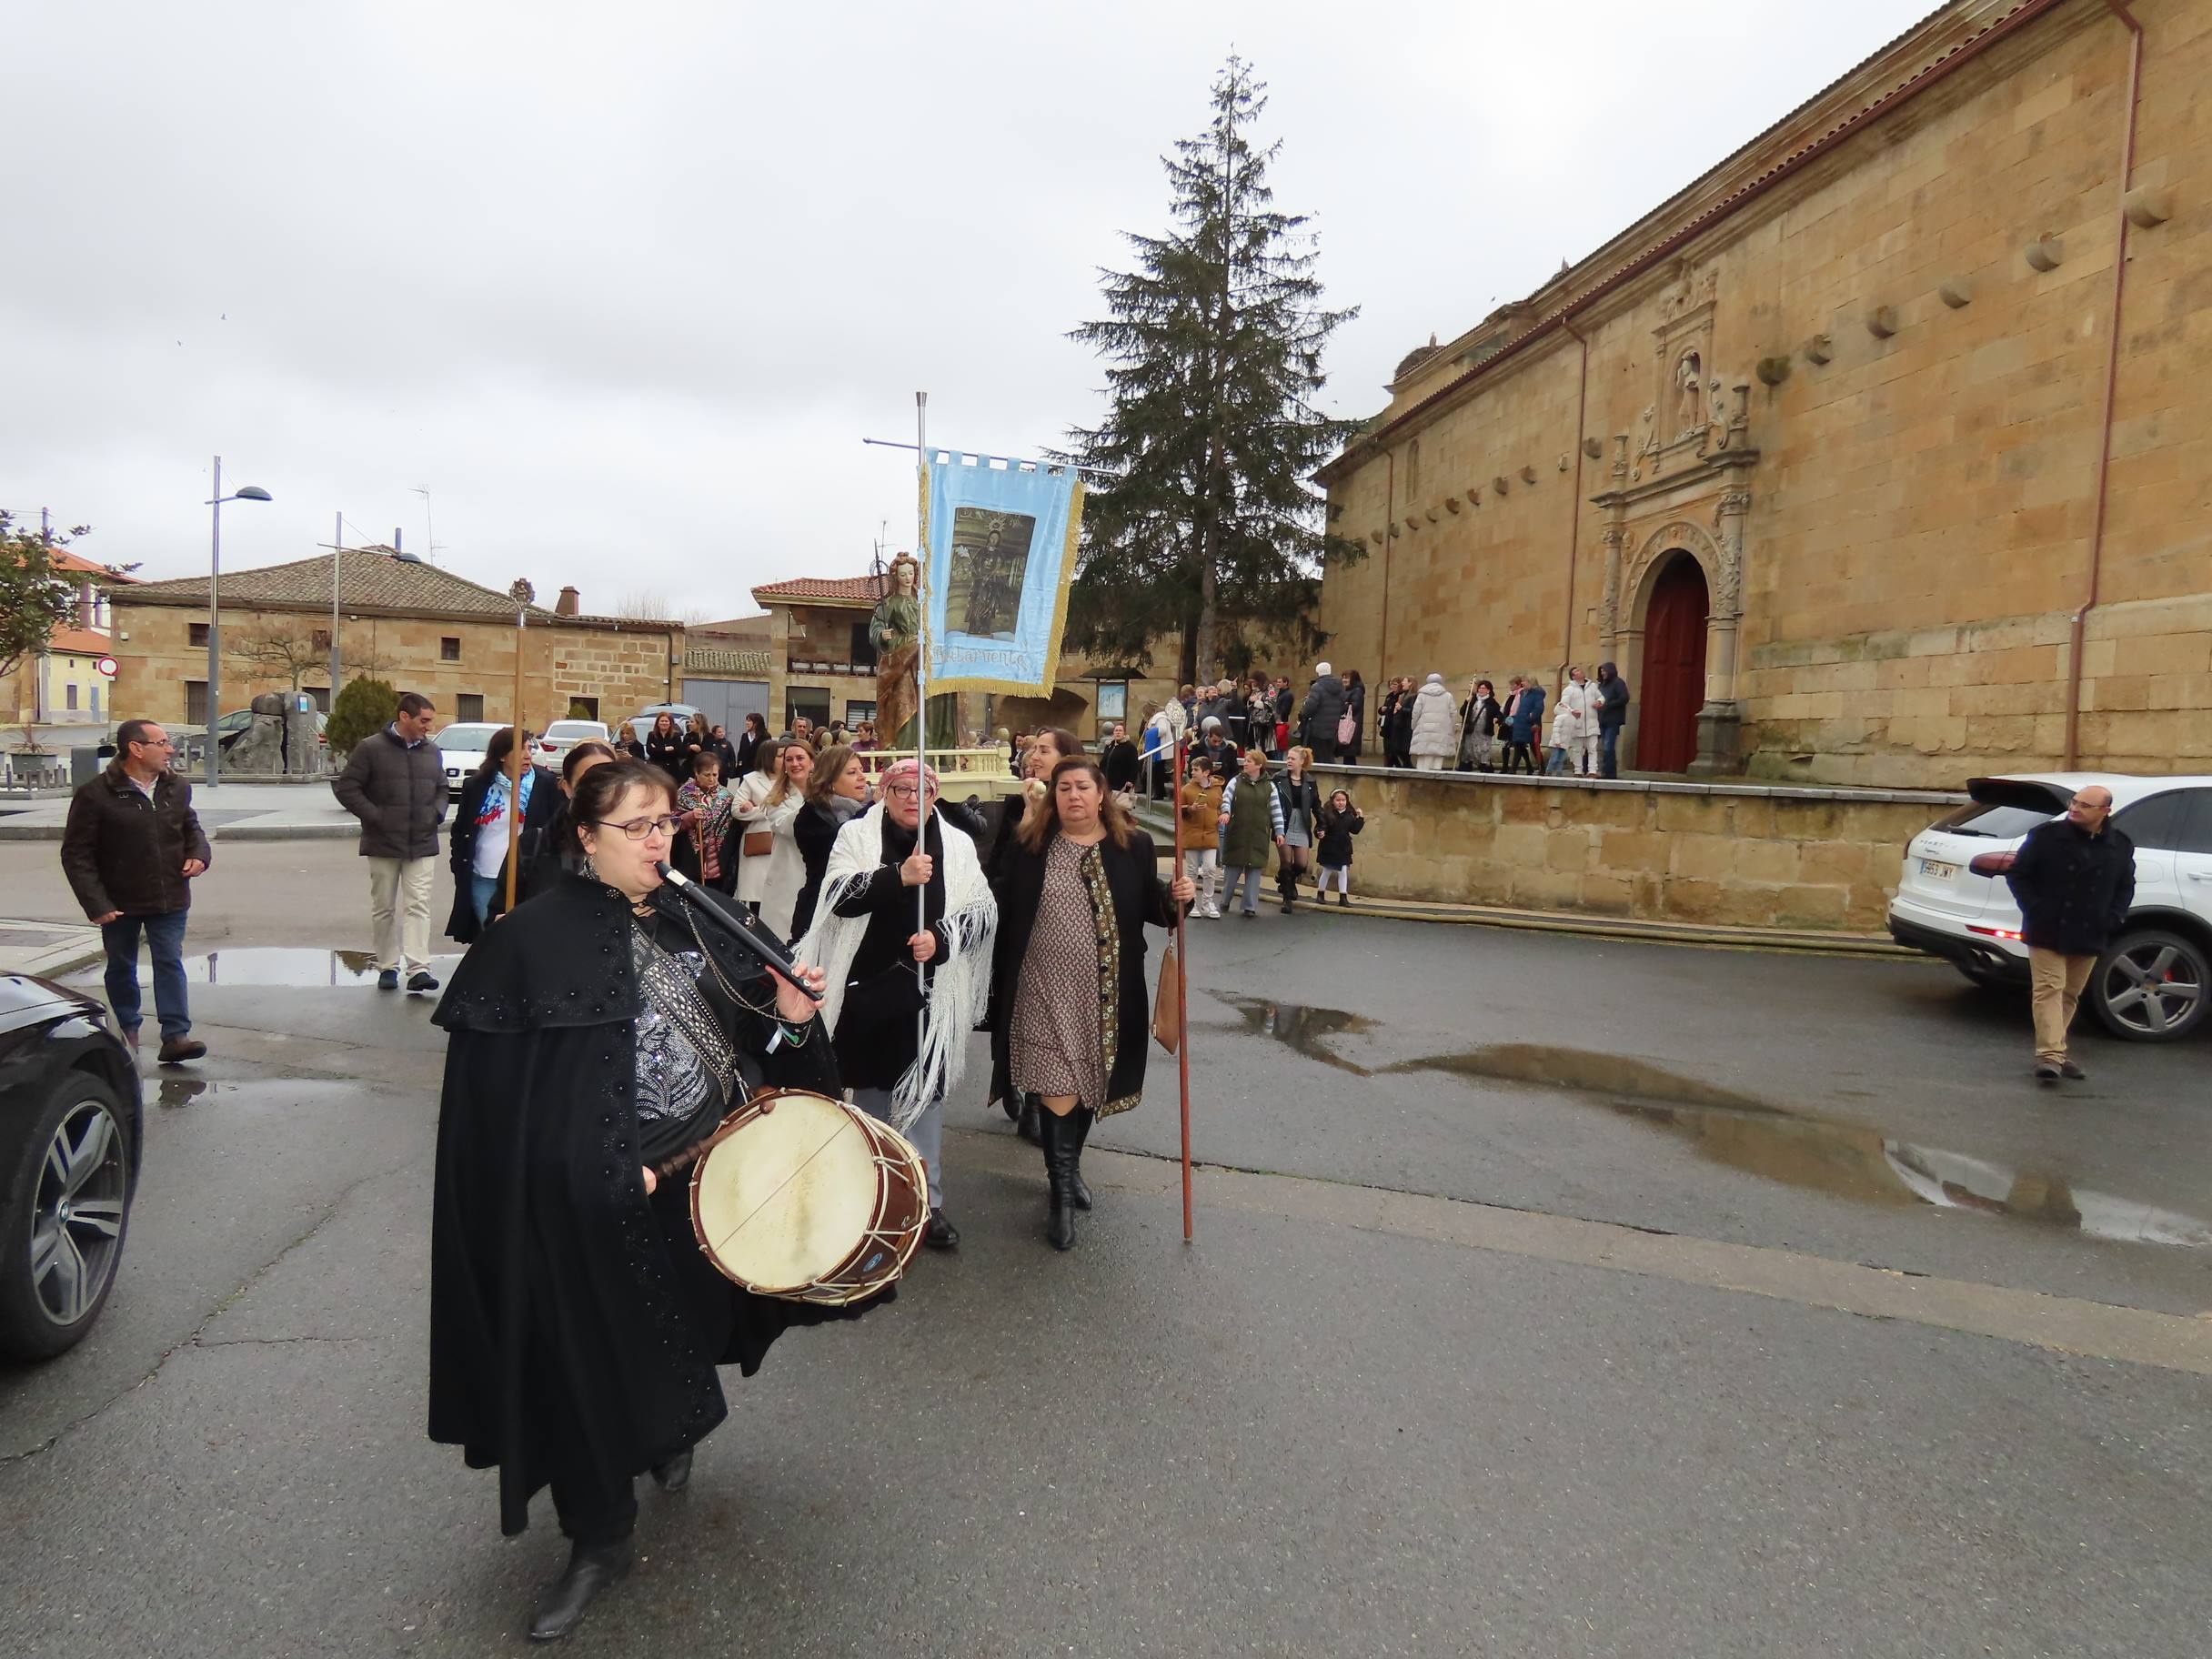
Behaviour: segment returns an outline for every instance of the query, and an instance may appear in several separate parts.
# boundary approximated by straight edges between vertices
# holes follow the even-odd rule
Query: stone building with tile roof
[[[1622,761],[1638,769],[1845,784],[1956,787],[1973,773],[2061,768],[2201,771],[2212,734],[2212,241],[2211,0],[1953,0],[1589,256],[1454,338],[1403,360],[1383,408],[1322,473],[1332,528],[1366,544],[1365,560],[1327,571],[1320,613],[1335,666],[1385,676],[1535,674],[1554,686],[1566,663],[1618,662],[1634,695]]]
[[[109,679],[99,667],[111,654],[111,595],[119,588],[138,586],[126,571],[91,559],[61,544],[48,549],[55,573],[74,586],[75,603],[73,618],[55,629],[45,650],[26,657],[0,679],[0,718],[14,740],[23,729],[56,726],[104,726],[112,719]]]
[[[326,709],[330,692],[327,660],[335,618],[343,673],[349,679],[367,669],[398,688],[431,697],[443,721],[513,719],[519,652],[523,721],[532,730],[557,718],[594,718],[612,723],[674,696],[682,669],[685,631],[678,621],[582,615],[570,588],[552,609],[532,603],[518,630],[516,604],[507,594],[387,548],[368,548],[235,571],[221,576],[222,713],[243,708],[256,692],[289,689],[283,659],[300,663],[298,685]],[[113,699],[121,712],[189,725],[206,723],[207,582],[197,577],[135,585],[115,599],[118,669]],[[256,642],[269,647],[248,659],[240,654]]]

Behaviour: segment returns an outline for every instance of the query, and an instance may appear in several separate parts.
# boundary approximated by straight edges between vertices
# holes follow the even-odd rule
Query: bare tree
[[[310,628],[295,629],[271,625],[240,635],[226,645],[226,652],[235,662],[256,679],[287,680],[291,690],[297,694],[305,673],[327,668],[330,651],[328,635]],[[378,675],[396,666],[388,658],[354,649],[346,652],[346,669],[352,675]]]
[[[638,588],[626,592],[612,613],[621,618],[676,622],[689,628],[710,619],[710,612],[697,606],[675,606],[659,589]]]

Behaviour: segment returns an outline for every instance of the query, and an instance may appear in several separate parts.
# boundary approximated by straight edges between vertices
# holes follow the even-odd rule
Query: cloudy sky
[[[1097,412],[1098,366],[1064,332],[1097,310],[1096,268],[1121,259],[1118,231],[1164,226],[1163,149],[1204,126],[1208,79],[1233,46],[1270,82],[1279,206],[1315,216],[1331,303],[1362,307],[1331,351],[1332,406],[1364,417],[1398,357],[1434,331],[1446,339],[1596,245],[1931,9],[1934,0],[1765,0],[1758,5],[1247,4],[801,5],[636,0],[628,5],[94,0],[10,8],[9,136],[0,157],[12,251],[0,268],[0,506],[96,527],[84,551],[166,577],[206,568],[209,456],[276,499],[225,511],[226,568],[307,556],[345,512],[349,536],[426,546],[426,488],[440,562],[478,581],[579,585],[588,609],[645,596],[719,618],[748,611],[754,582],[863,570],[875,538],[911,545],[911,457],[860,440],[911,437],[913,390],[929,389],[932,438],[999,453],[1031,453]]]

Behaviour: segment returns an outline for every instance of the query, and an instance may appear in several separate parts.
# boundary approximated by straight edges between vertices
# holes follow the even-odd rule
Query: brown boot
[[[206,1054],[206,1047],[204,1042],[187,1036],[164,1039],[158,1052],[158,1064],[173,1064],[198,1060]]]

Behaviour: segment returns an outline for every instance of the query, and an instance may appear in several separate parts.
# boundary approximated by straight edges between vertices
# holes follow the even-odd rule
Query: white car
[[[544,734],[530,744],[532,759],[537,764],[558,769],[569,748],[579,742],[589,740],[610,743],[609,728],[600,720],[562,719],[549,722]]]
[[[458,722],[447,725],[434,735],[432,741],[438,749],[450,797],[457,799],[468,775],[483,763],[491,737],[503,728],[503,723]]]
[[[2083,1000],[2105,1027],[2118,1038],[2146,1041],[2175,1041],[2206,1019],[2212,984],[2212,776],[2155,777],[2057,773],[1971,779],[1971,799],[1908,843],[1899,889],[1888,910],[1889,932],[1899,943],[1949,960],[1975,983],[1995,985],[2028,981],[2021,913],[2004,877],[2028,830],[2063,815],[2076,789],[2094,783],[2111,789],[2114,824],[2127,834],[2136,847],[2136,890],[2127,922],[2094,970]]]

